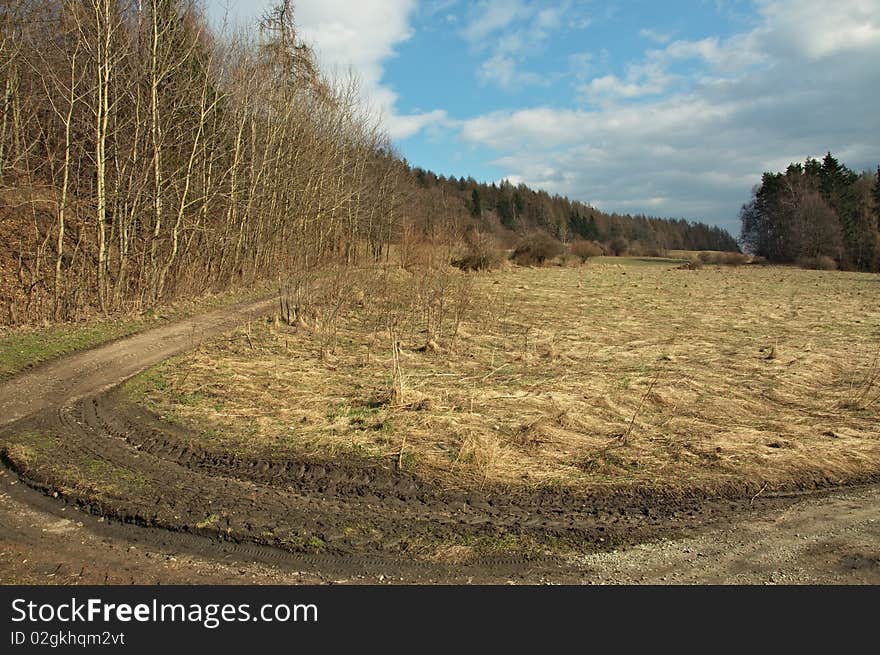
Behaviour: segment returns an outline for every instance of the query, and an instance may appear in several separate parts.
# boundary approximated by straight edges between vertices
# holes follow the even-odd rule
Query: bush
[[[553,259],[552,263],[561,267],[568,267],[572,268],[581,266],[584,262],[581,258],[569,252],[563,252],[561,255]]]
[[[697,254],[698,260],[705,264],[710,264],[717,263],[717,253],[709,252],[704,251]]]
[[[570,249],[570,253],[584,262],[590,258],[604,255],[604,251],[601,246],[601,245],[594,241],[578,240],[571,244]]]
[[[742,253],[734,252],[704,251],[697,254],[698,259],[704,264],[735,266],[739,266],[749,262],[749,257]]]
[[[669,254],[664,250],[655,246],[650,246],[644,250],[644,256],[658,258],[666,258]]]
[[[466,237],[464,251],[461,257],[453,260],[452,264],[460,269],[472,271],[491,270],[499,268],[504,261],[504,253],[497,245],[493,237],[485,233],[473,232]]]
[[[626,250],[626,255],[634,257],[641,257],[645,256],[645,249],[641,242],[636,240],[630,242]]]
[[[797,264],[801,267],[806,269],[832,271],[837,270],[838,266],[837,262],[833,259],[824,255],[813,257],[803,257],[798,260]]]
[[[559,256],[564,250],[563,245],[556,239],[545,233],[536,233],[523,240],[515,250],[512,256],[513,261],[521,266],[542,265],[546,262]]]
[[[607,251],[613,256],[622,256],[628,253],[629,247],[628,241],[623,238],[619,237],[611,240],[607,243]]]
[[[722,253],[721,252],[720,263],[730,266],[738,266],[747,264],[749,260],[748,256],[742,253],[730,252]]]
[[[699,270],[703,268],[704,264],[702,260],[698,257],[697,257],[677,267],[682,270]]]

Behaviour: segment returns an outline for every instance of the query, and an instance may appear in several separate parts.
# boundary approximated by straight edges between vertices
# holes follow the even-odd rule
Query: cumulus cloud
[[[482,63],[477,71],[477,78],[483,85],[494,84],[506,89],[520,88],[524,86],[547,85],[552,81],[553,77],[526,71],[519,70],[515,61],[512,57],[497,53]]]
[[[757,26],[725,39],[678,40],[648,51],[621,76],[605,75],[594,78],[577,88],[582,105],[570,109],[540,108],[495,112],[463,122],[461,139],[499,153],[494,162],[506,175],[613,210],[643,212],[709,220],[735,230],[737,211],[764,170],[777,170],[808,155],[820,156],[830,148],[853,168],[875,167],[880,156],[880,65],[880,16],[876,0],[841,0],[833,4],[818,0],[759,0]]]
[[[385,124],[386,128],[395,139],[406,139],[434,126],[449,126],[454,125],[445,110],[434,110],[429,112],[403,115],[393,114],[386,115]]]
[[[296,21],[305,40],[313,44],[323,70],[343,74],[350,70],[360,78],[364,100],[383,116],[384,125],[394,139],[407,138],[432,125],[446,120],[446,113],[440,110],[404,115],[397,111],[398,95],[393,88],[383,81],[384,67],[387,61],[395,55],[395,48],[413,36],[411,21],[417,4],[415,0],[360,0],[353,2],[346,0],[296,0]],[[447,8],[455,3],[443,2],[436,5],[437,11]]]

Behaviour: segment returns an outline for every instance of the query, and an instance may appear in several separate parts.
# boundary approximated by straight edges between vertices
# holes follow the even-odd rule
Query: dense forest
[[[737,249],[734,240],[720,229],[687,222],[605,214],[580,203],[521,186],[477,184],[473,179],[446,179],[410,166],[398,156],[374,115],[362,104],[355,78],[330,79],[319,70],[313,51],[299,40],[291,1],[284,0],[265,15],[256,31],[230,35],[211,30],[198,0],[0,0],[0,297],[5,308],[0,324],[14,325],[46,320],[75,320],[94,314],[141,310],[177,298],[282,278],[292,271],[328,263],[387,258],[390,244],[460,244],[475,232],[487,233],[505,248],[534,231],[545,231],[564,243],[578,239],[606,242],[613,253],[642,248]]]
[[[637,252],[668,249],[740,251],[736,240],[723,229],[697,222],[605,213],[578,201],[532,189],[522,184],[515,186],[506,181],[499,184],[478,183],[472,178],[446,178],[420,168],[413,168],[411,173],[426,202],[433,198],[437,211],[454,201],[457,209],[481,229],[497,233],[504,239],[541,229],[563,242],[579,239],[614,244],[617,249],[630,249]]]
[[[844,269],[876,272],[880,271],[880,167],[875,175],[868,173],[858,174],[843,165],[829,152],[822,161],[809,158],[802,164],[791,164],[784,173],[764,172],[760,185],[754,189],[751,201],[743,207],[741,212],[742,232],[741,241],[750,252],[777,263],[797,263],[807,267]]]

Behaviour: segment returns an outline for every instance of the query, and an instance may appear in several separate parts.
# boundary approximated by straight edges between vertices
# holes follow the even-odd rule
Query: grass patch
[[[74,485],[80,488],[88,488],[102,495],[124,498],[141,494],[147,486],[144,476],[139,472],[118,467],[107,461],[90,457],[83,457],[81,460],[68,468],[66,478],[73,481]]]
[[[551,556],[564,557],[578,551],[578,544],[549,535],[525,535],[508,533],[494,536],[484,535],[480,536],[460,535],[438,537],[428,534],[413,537],[409,550],[420,559],[440,563],[456,565],[472,563],[482,558],[501,557],[512,554],[519,556],[535,558]]]
[[[14,433],[4,437],[3,449],[5,450],[7,457],[18,464],[28,468],[37,468],[52,462],[54,451],[58,446],[57,439],[36,431],[29,430]]]
[[[31,331],[20,330],[0,335],[0,380],[5,380],[31,366],[68,354],[95,346],[136,332],[149,325],[146,320],[133,320],[95,323],[90,325],[67,325]]]
[[[63,441],[56,437],[36,431],[24,431],[11,434],[5,437],[4,449],[7,457],[19,467],[36,470],[50,479],[60,491],[71,490],[87,491],[105,497],[123,498],[143,493],[147,486],[145,478],[140,472],[119,467],[105,460],[83,453],[70,454],[66,451]]]
[[[196,523],[196,528],[201,529],[205,529],[213,526],[217,524],[220,520],[220,516],[216,514],[211,514],[203,520]]]

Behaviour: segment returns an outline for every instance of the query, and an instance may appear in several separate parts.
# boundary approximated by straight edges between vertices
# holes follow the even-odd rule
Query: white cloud
[[[549,37],[567,26],[576,25],[578,29],[584,29],[589,23],[589,18],[578,11],[570,0],[565,0],[552,5],[534,0],[482,0],[471,5],[467,15],[467,21],[459,32],[474,53],[488,53],[475,72],[481,84],[493,84],[508,90],[528,86],[549,84],[563,73],[544,75],[521,70],[522,66],[534,55],[542,52]]]
[[[756,27],[731,37],[673,41],[647,53],[621,76],[601,75],[580,86],[580,95],[591,104],[573,109],[538,108],[495,112],[463,122],[461,140],[497,152],[494,163],[511,178],[597,204],[605,209],[681,216],[717,222],[736,232],[738,209],[764,170],[778,170],[789,163],[832,150],[848,165],[858,168],[875,167],[880,153],[880,65],[880,4],[875,0],[840,0],[833,4],[818,0],[760,0]]]
[[[451,126],[452,124],[445,110],[433,110],[433,111],[415,114],[400,115],[394,114],[387,116],[385,121],[386,127],[393,136],[398,139],[406,139],[426,129],[436,126]]]
[[[766,40],[774,39],[793,47],[812,59],[818,59],[840,52],[853,51],[876,43],[880,37],[880,4],[875,0],[850,0],[831,3],[815,0],[758,0],[759,10],[766,22],[766,27],[758,32]]]
[[[477,78],[481,84],[494,84],[505,89],[511,89],[537,85],[548,85],[553,78],[549,76],[543,76],[536,73],[518,70],[516,63],[512,57],[498,53],[483,62],[477,71]]]
[[[660,44],[665,44],[671,41],[671,35],[664,33],[662,33],[652,29],[645,28],[640,30],[639,35],[642,37]]]
[[[461,34],[472,46],[481,47],[485,45],[485,41],[496,32],[505,29],[517,21],[531,18],[536,10],[522,0],[483,0],[471,6],[469,23],[463,28]]]
[[[396,109],[398,94],[382,80],[386,61],[395,56],[395,48],[412,37],[411,19],[416,7],[416,0],[360,0],[353,2],[346,0],[297,0],[295,6],[297,23],[305,40],[313,44],[323,70],[342,74],[351,69],[360,79],[365,100],[383,115],[385,127],[393,138],[400,139],[409,137],[431,125],[446,120],[445,112],[437,110],[411,115],[400,115]],[[437,5],[438,10],[451,7],[455,3],[445,2]]]
[[[662,75],[655,78],[646,78],[642,79],[640,75],[630,75],[627,80],[622,80],[613,74],[592,79],[588,84],[582,85],[578,88],[582,98],[598,101],[602,101],[637,98],[642,96],[659,94],[665,90],[669,79],[667,75]]]

